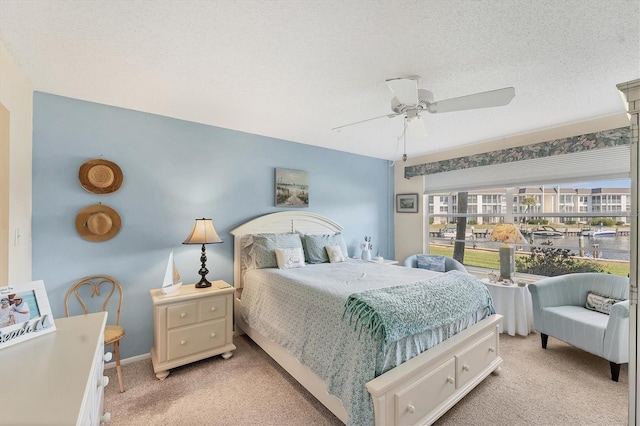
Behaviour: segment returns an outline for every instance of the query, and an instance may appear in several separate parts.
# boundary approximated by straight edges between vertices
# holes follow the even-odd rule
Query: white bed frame
[[[366,386],[373,400],[375,425],[416,424],[432,424],[492,372],[498,372],[502,359],[499,354],[498,326],[502,319],[501,315],[492,315],[449,339],[368,382]],[[347,412],[340,400],[327,392],[326,384],[312,371],[301,363],[286,350],[247,325],[238,313],[243,285],[243,268],[241,258],[241,250],[249,234],[266,233],[292,233],[298,231],[309,234],[331,234],[342,230],[341,226],[327,218],[313,213],[296,211],[285,211],[265,215],[249,221],[230,231],[234,238],[234,285],[236,289],[235,306],[235,335],[245,333],[345,424],[348,419]]]

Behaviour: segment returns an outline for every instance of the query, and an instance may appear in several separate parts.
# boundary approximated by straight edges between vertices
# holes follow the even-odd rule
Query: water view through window
[[[610,181],[565,183],[554,185],[529,185],[525,187],[499,188],[426,195],[425,203],[428,207],[427,220],[429,224],[427,239],[431,253],[453,255],[454,244],[464,242],[464,261],[465,265],[493,269],[499,266],[498,249],[501,243],[488,240],[492,230],[498,223],[515,223],[527,243],[516,244],[516,256],[530,256],[532,251],[540,250],[561,249],[576,262],[593,262],[602,267],[602,271],[626,276],[629,272],[630,246],[630,179]],[[463,233],[458,233],[458,227],[464,228]]]

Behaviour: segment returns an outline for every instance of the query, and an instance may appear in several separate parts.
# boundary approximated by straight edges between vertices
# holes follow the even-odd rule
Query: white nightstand
[[[157,378],[161,380],[169,375],[170,369],[219,354],[225,359],[231,358],[234,349],[232,325],[234,288],[225,282],[220,280],[212,282],[212,286],[204,289],[195,288],[195,285],[185,285],[175,292],[165,295],[161,289],[150,290],[153,306],[154,328],[154,343],[151,353],[152,364]]]

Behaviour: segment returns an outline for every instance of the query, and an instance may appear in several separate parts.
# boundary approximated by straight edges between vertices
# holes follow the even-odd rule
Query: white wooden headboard
[[[250,234],[267,233],[293,233],[298,231],[307,234],[331,234],[339,232],[343,229],[339,224],[323,216],[309,212],[291,211],[285,211],[264,215],[251,220],[237,227],[230,232],[234,237],[234,286],[237,290],[243,287],[243,270],[241,250],[246,240]]]

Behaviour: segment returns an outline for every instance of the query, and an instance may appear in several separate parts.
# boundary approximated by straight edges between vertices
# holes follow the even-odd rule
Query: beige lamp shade
[[[222,243],[222,241],[215,230],[214,225],[212,219],[207,219],[203,218],[201,219],[196,219],[196,222],[191,233],[185,240],[182,244],[201,244]]]
[[[492,232],[489,237],[489,241],[498,242],[502,242],[506,244],[513,243],[519,243],[524,244],[528,243],[515,224],[510,224],[502,223],[495,226]]]

